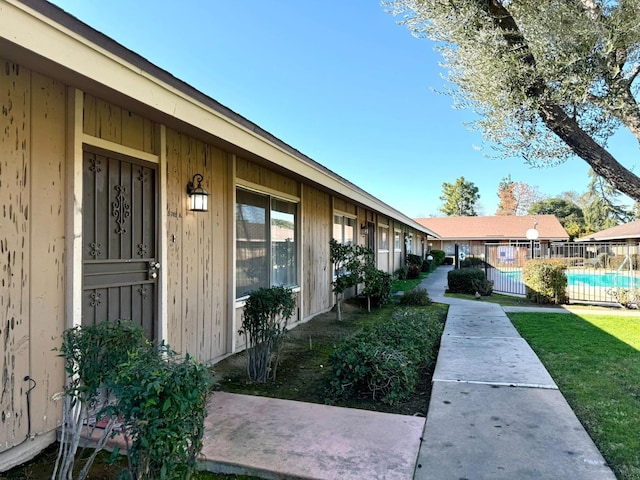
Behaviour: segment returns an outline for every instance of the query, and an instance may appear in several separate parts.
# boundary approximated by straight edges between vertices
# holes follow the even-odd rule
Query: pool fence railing
[[[549,243],[528,241],[498,244],[494,243],[485,244],[484,260],[485,272],[489,280],[493,281],[493,290],[497,293],[525,295],[526,291],[521,274],[523,265],[529,260],[544,258],[565,260],[567,264],[566,274],[568,281],[567,291],[570,302],[618,304],[614,293],[616,289],[640,289],[640,243],[592,242],[567,242]]]

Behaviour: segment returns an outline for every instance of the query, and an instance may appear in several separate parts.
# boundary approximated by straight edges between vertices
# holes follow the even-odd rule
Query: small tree
[[[291,289],[279,286],[269,288],[263,287],[251,293],[245,304],[244,309],[242,327],[239,333],[246,336],[248,357],[247,366],[247,374],[252,381],[263,383],[267,381],[276,379],[277,367],[287,331],[288,320],[292,317],[296,307],[295,300]]]
[[[364,262],[362,258],[366,253],[367,249],[363,247],[349,243],[343,244],[334,239],[330,239],[330,260],[333,266],[333,270],[334,274],[332,283],[333,291],[336,295],[336,301],[337,317],[340,322],[342,320],[341,311],[341,303],[343,299],[344,292],[348,289],[357,285],[363,281],[363,266]]]

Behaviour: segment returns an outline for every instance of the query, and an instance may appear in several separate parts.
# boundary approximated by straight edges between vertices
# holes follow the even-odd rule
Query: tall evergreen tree
[[[473,182],[469,182],[465,180],[464,176],[461,176],[452,184],[445,182],[442,184],[443,194],[439,197],[444,203],[440,210],[447,216],[476,216],[476,204],[480,197],[478,189]]]

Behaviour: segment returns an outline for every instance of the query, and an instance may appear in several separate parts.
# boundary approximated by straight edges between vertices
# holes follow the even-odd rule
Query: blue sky
[[[463,124],[474,119],[470,112],[452,109],[452,99],[440,93],[444,71],[438,64],[440,60],[430,41],[416,38],[375,0],[181,0],[53,0],[58,6],[233,110],[410,217],[440,216],[442,182],[454,182],[460,175],[480,188],[480,214],[493,215],[498,204],[497,185],[505,175],[538,187],[542,194],[553,196],[569,190],[586,191],[588,165],[577,157],[558,167],[531,168],[518,158],[499,160],[485,158],[483,151],[491,151],[480,135]],[[638,143],[625,133],[611,140],[612,151],[629,166],[638,165]]]

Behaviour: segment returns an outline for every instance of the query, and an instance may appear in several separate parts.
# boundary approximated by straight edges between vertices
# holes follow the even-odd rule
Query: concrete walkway
[[[616,479],[550,376],[533,351],[517,332],[500,306],[480,301],[445,298],[448,268],[441,267],[421,283],[434,301],[451,304],[433,379],[433,390],[414,478],[419,480],[502,479]]]
[[[220,473],[247,474],[265,479],[364,480],[412,480],[425,421],[424,417],[407,416],[252,396],[216,392],[211,399],[208,416],[205,421],[204,445],[201,453],[205,458],[202,466],[207,470]]]
[[[433,379],[433,389],[427,418],[398,415],[219,392],[212,397],[205,426],[203,466],[213,472],[246,474],[266,479],[361,480],[442,480],[611,479],[615,477],[536,355],[515,329],[500,306],[485,302],[444,297],[448,268],[442,266],[421,283],[434,301],[451,304]]]

